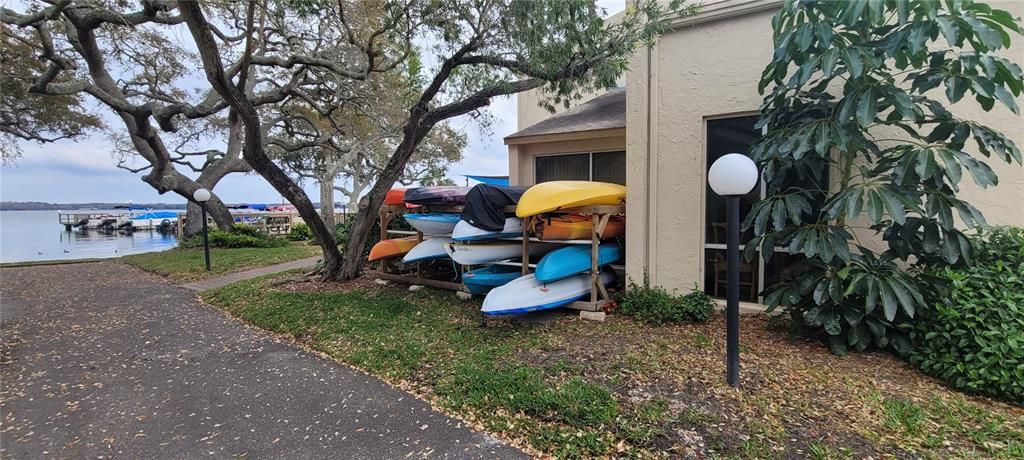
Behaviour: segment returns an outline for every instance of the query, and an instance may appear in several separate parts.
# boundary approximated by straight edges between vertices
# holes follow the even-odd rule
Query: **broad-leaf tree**
[[[289,2],[289,14],[319,26],[318,35],[331,30],[339,47],[328,54],[317,48],[281,47],[282,51],[250,59],[257,66],[306,67],[331,72],[345,79],[363,80],[373,73],[397,72],[410,54],[418,54],[424,64],[424,84],[407,107],[400,138],[367,197],[367,206],[359,211],[351,229],[343,258],[325,226],[310,225],[315,237],[325,252],[325,279],[356,278],[364,261],[362,249],[387,191],[401,176],[417,148],[441,122],[485,108],[493,98],[544,87],[554,104],[578,97],[582,92],[610,87],[625,70],[629,55],[640,45],[651,43],[668,23],[670,11],[690,12],[678,9],[679,1],[667,7],[657,0],[642,0],[631,5],[618,21],[606,22],[592,1],[585,0],[382,0],[377,2],[298,0]],[[307,196],[267,154],[260,140],[266,135],[260,114],[227,66],[222,44],[203,4],[196,2],[179,2],[177,6],[196,42],[207,77],[220,96],[237,111],[245,127],[244,155],[251,166],[297,207],[304,220],[320,222]],[[256,48],[257,34],[263,25],[253,21],[259,6],[251,2],[245,34]],[[374,8],[373,15],[361,15],[357,12],[368,5]]]
[[[0,7],[0,21],[19,45],[26,48],[17,67],[29,70],[19,77],[28,84],[29,97],[24,99],[45,108],[41,113],[56,113],[71,101],[79,101],[87,95],[113,114],[120,127],[107,126],[118,140],[119,167],[143,175],[141,179],[160,193],[173,192],[190,201],[196,188],[211,189],[228,173],[250,171],[241,155],[241,125],[225,103],[210,90],[190,92],[186,80],[197,59],[195,54],[176,42],[171,28],[181,23],[181,17],[172,13],[171,2],[152,0],[133,2],[97,2],[65,0],[57,2],[29,2],[23,12]],[[224,230],[234,222],[227,208],[214,193],[207,205],[211,218]],[[210,149],[208,141],[195,137],[213,125],[225,149]],[[188,230],[199,229],[201,224],[197,205],[190,204]],[[219,17],[229,24],[234,20],[230,5],[217,9]],[[284,91],[279,90],[269,94],[260,94],[261,102],[273,102],[283,98]],[[32,132],[6,132],[23,139],[33,139]],[[194,180],[185,172],[199,175]],[[242,67],[236,64],[233,71],[239,72]],[[238,42],[243,37],[227,37]],[[73,109],[66,117],[79,111]]]
[[[760,125],[767,127],[767,134],[750,152],[761,167],[767,196],[755,205],[744,223],[756,233],[745,250],[749,259],[759,247],[766,255],[776,247],[785,247],[800,258],[785,281],[766,290],[765,301],[771,309],[782,307],[799,323],[825,332],[835,353],[875,346],[905,349],[906,341],[902,327],[926,304],[927,280],[915,274],[914,265],[926,263],[955,264],[970,263],[971,247],[963,229],[986,224],[981,212],[958,194],[966,181],[986,189],[999,183],[987,160],[1021,164],[1021,152],[1011,138],[979,121],[959,117],[952,104],[959,102],[1019,115],[1016,99],[1024,88],[1021,67],[1000,54],[1022,30],[1017,19],[1005,11],[968,0],[857,0],[853,1],[788,1],[773,19],[775,56],[761,76],[760,91],[770,90],[764,100]],[[829,184],[811,187],[794,184]]]
[[[26,140],[41,143],[50,143],[66,139],[76,139],[88,132],[102,127],[102,120],[85,107],[83,94],[73,94],[51,97],[44,97],[31,91],[35,78],[47,69],[46,62],[36,58],[31,34],[23,32],[0,22],[0,156],[4,163],[15,160],[21,153],[18,140]]]

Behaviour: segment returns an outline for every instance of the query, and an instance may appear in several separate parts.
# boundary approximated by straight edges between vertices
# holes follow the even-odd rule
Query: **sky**
[[[42,145],[29,142],[20,143],[24,155],[13,164],[0,166],[0,201],[36,201],[60,203],[86,203],[90,202],[183,203],[184,199],[172,193],[160,194],[141,180],[143,173],[133,173],[117,168],[110,143],[104,134],[87,136],[74,141],[64,141]],[[503,137],[516,131],[516,102],[514,97],[493,99],[488,109],[493,120],[488,130],[483,131],[465,118],[452,119],[452,126],[467,133],[468,141],[462,161],[450,166],[449,177],[459,184],[465,183],[464,174],[489,175],[508,175],[507,148],[502,142]],[[230,174],[221,181],[214,190],[227,203],[276,203],[281,201],[280,195],[261,177],[255,174]],[[597,4],[613,14],[623,9],[624,0],[598,0]],[[307,193],[315,202],[320,193],[312,183],[304,184]],[[99,109],[111,126],[117,128],[119,121],[112,118],[108,110]]]

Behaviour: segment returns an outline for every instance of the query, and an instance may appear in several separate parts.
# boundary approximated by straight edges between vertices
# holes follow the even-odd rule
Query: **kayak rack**
[[[565,307],[583,311],[596,312],[603,310],[611,298],[605,286],[600,281],[600,267],[598,263],[598,249],[605,229],[612,216],[625,216],[625,207],[621,205],[596,205],[562,209],[523,219],[523,235],[513,239],[522,241],[522,260],[529,261],[529,246],[531,242],[538,242],[543,240],[528,236],[533,223],[537,219],[543,219],[545,215],[571,214],[591,216],[593,222],[590,240],[577,240],[559,241],[559,243],[576,244],[589,244],[591,248],[591,290],[589,300],[578,300]],[[531,264],[517,264],[522,266],[522,275],[528,275]]]
[[[449,212],[461,212],[463,206],[438,206],[432,207],[422,206],[410,209],[403,206],[385,205],[380,208],[378,215],[380,228],[380,240],[388,239],[391,235],[416,236],[419,243],[423,241],[424,235],[418,231],[388,229],[394,219],[399,216],[410,213]],[[392,259],[381,259],[381,273],[377,276],[382,279],[413,285],[421,285],[435,288],[458,291],[467,291],[463,284],[450,281],[433,279],[424,277],[422,262],[415,262],[415,270],[414,274],[400,273],[393,263]]]
[[[520,266],[524,276],[538,265],[529,263],[529,244],[544,241],[528,234],[534,222],[548,215],[558,215],[571,214],[591,216],[593,222],[591,239],[559,240],[559,244],[591,245],[591,273],[592,285],[589,299],[576,301],[566,306],[573,309],[592,312],[602,312],[611,298],[606,288],[600,281],[600,272],[601,268],[598,264],[598,251],[604,231],[612,216],[625,216],[625,207],[621,205],[597,205],[562,209],[524,218],[522,235],[518,237],[501,238],[508,241],[518,241],[522,243],[521,261],[503,260],[482,265]],[[388,229],[395,217],[409,213],[427,213],[436,212],[457,213],[462,211],[463,206],[425,206],[409,209],[403,206],[385,205],[379,210],[380,239],[387,239],[392,235],[416,236],[421,243],[424,237],[422,233],[417,231],[397,230]],[[447,281],[424,278],[421,262],[417,262],[414,275],[399,273],[393,265],[390,259],[383,259],[379,278],[407,284],[415,284],[450,290],[468,292],[463,284]],[[515,206],[505,207],[506,213],[515,213]],[[471,267],[457,265],[462,272]],[[612,266],[613,270],[620,271],[621,266]]]

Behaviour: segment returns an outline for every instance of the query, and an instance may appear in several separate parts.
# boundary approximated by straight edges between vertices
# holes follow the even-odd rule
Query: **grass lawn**
[[[459,301],[452,293],[427,289],[412,293],[400,287],[380,287],[364,281],[345,285],[320,283],[283,273],[202,293],[203,299],[255,325],[286,336],[420,396],[439,408],[536,454],[567,458],[597,457],[806,458],[922,457],[927,458],[1024,458],[1024,408],[952,391],[888,354],[872,353],[835,357],[821,344],[788,338],[759,315],[743,316],[741,391],[733,390],[724,383],[724,318],[716,314],[708,323],[672,326],[648,326],[614,314],[604,323],[586,322],[568,314],[544,325],[494,319],[481,326],[477,300]]]
[[[319,255],[322,253],[319,247],[305,242],[290,242],[287,246],[264,248],[247,248],[229,249],[211,248],[211,271],[207,272],[204,268],[204,253],[202,248],[194,249],[182,249],[178,248],[165,251],[124,256],[121,260],[140,269],[160,275],[175,283],[187,283],[231,273]]]

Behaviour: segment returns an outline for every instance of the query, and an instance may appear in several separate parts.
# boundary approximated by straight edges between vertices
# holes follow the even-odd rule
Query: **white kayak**
[[[510,315],[519,314],[562,307],[577,300],[584,299],[591,295],[591,274],[581,274],[549,283],[542,283],[536,280],[535,275],[531,274],[516,279],[502,286],[496,287],[489,292],[484,300],[481,311],[485,315]],[[614,281],[615,275],[610,271],[603,271],[600,275],[600,281],[607,286]]]
[[[406,220],[412,227],[426,235],[437,236],[450,236],[456,225],[460,220],[460,214],[452,213],[424,213],[420,214],[407,214],[404,216]]]
[[[453,241],[479,241],[522,236],[522,219],[514,217],[505,218],[504,228],[499,232],[486,230],[476,227],[464,220],[460,220],[455,226],[451,234]]]
[[[466,265],[478,265],[522,256],[522,244],[518,242],[482,243],[473,244],[453,242],[444,245],[448,255],[459,264]],[[556,244],[539,242],[529,244],[529,255],[533,256],[546,254],[560,246]]]
[[[448,257],[445,247],[446,244],[451,243],[451,239],[446,237],[433,237],[425,239],[406,253],[402,259],[404,263],[410,263],[431,260]]]

